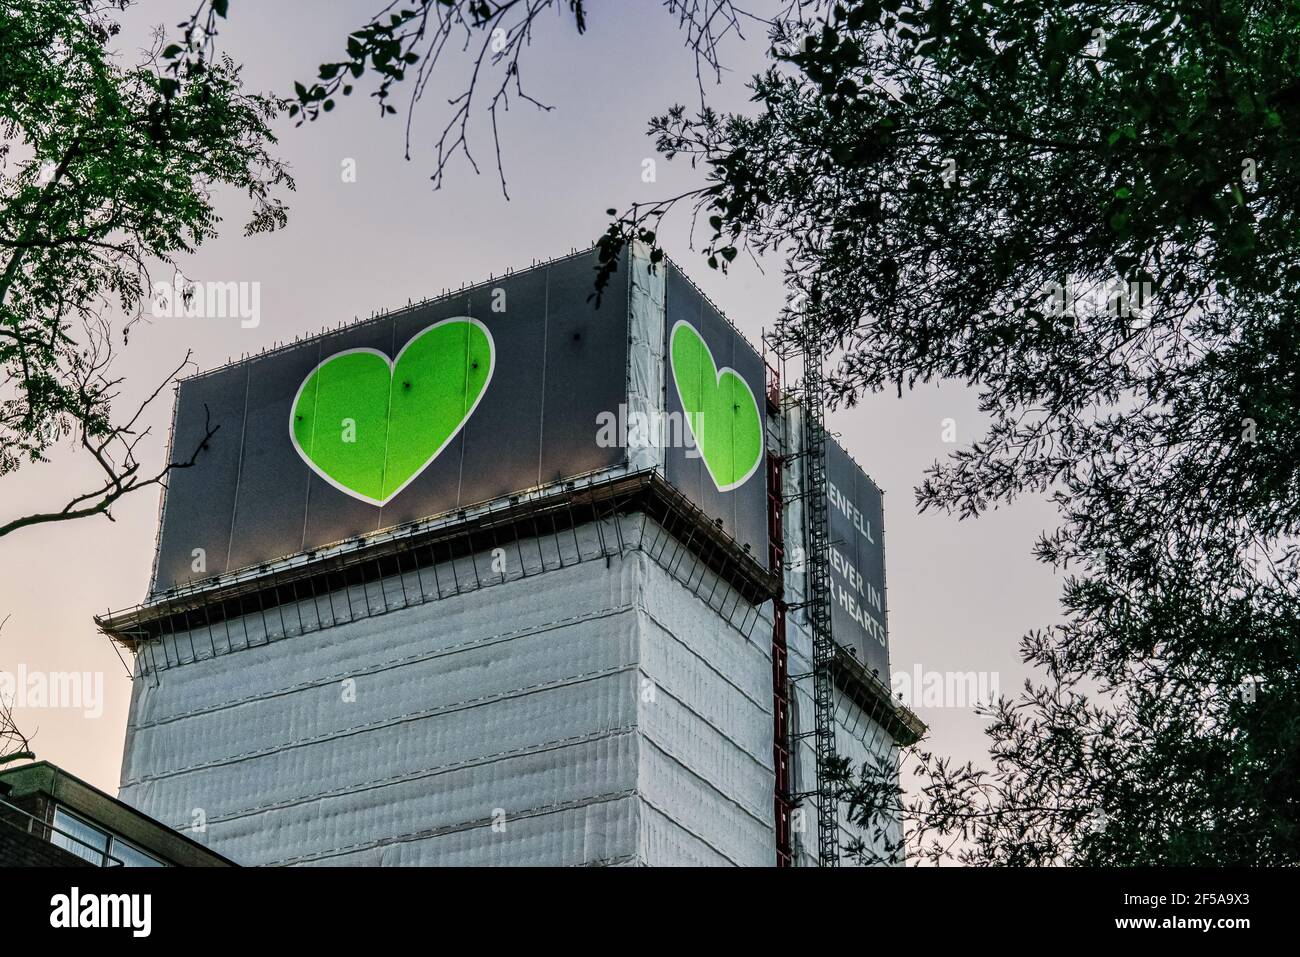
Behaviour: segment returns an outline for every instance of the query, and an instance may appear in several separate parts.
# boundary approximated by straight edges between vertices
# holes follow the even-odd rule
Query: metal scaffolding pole
[[[772,659],[773,713],[774,819],[777,867],[792,867],[795,862],[791,833],[793,804],[791,791],[790,686],[788,667],[787,622],[787,603],[785,598],[784,473],[786,458],[786,429],[781,369],[768,363],[766,350],[764,356],[767,373],[766,400],[769,448],[767,455],[769,555],[769,569],[781,579],[781,593],[773,602]]]
[[[808,611],[813,640],[814,741],[816,760],[816,790],[819,866],[832,867],[839,865],[838,796],[829,772],[836,753],[833,665],[835,652],[831,621],[832,601],[829,561],[829,520],[827,512],[826,454],[824,422],[825,390],[820,346],[814,336],[806,333],[803,342],[804,381],[803,458],[807,548],[806,552],[809,593]]]

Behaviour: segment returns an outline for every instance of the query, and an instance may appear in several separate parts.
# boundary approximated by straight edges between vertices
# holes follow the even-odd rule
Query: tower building
[[[810,397],[782,388],[779,360],[763,358],[673,264],[632,247],[597,302],[594,250],[549,262],[182,380],[172,422],[172,461],[196,460],[172,475],[164,497],[152,580],[144,603],[99,619],[101,630],[134,653],[134,678],[119,798],[241,865],[775,865],[834,863],[856,833],[824,798],[818,753],[887,760],[925,729],[890,696],[881,492],[808,412]]]

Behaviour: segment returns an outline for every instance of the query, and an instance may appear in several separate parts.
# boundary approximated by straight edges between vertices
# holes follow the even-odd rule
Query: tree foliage
[[[932,468],[917,493],[918,506],[970,518],[1029,493],[1051,497],[1062,523],[1037,543],[1037,556],[1063,573],[1064,624],[1025,635],[1021,650],[1039,676],[988,710],[991,768],[959,765],[921,749],[906,757],[917,788],[903,792],[892,760],[840,775],[848,813],[877,840],[855,848],[868,861],[910,854],[975,863],[1290,863],[1300,858],[1297,694],[1300,683],[1300,350],[1298,340],[1300,152],[1300,4],[1294,1],[944,0],[792,0],[769,19],[772,67],[753,81],[754,110],[740,115],[674,106],[650,124],[662,152],[702,166],[707,186],[615,217],[600,244],[606,279],[630,238],[655,243],[657,219],[692,199],[708,224],[707,262],[724,270],[744,249],[781,256],[791,293],[777,335],[833,355],[832,396],[847,406],[866,394],[946,379],[973,387],[991,424],[983,437]],[[470,49],[474,72],[438,142],[435,184],[458,151],[474,162],[466,134],[481,70],[496,69],[495,96],[486,99],[504,189],[496,120],[511,95],[525,101],[518,62],[542,10],[560,10],[584,31],[589,3],[420,1],[387,8],[345,39],[345,53],[294,89],[299,117],[322,116],[368,71],[380,78],[373,95],[386,116],[395,84],[412,79],[407,124],[445,50]],[[142,105],[182,103],[194,63],[211,64],[210,42],[226,2],[203,2]],[[716,40],[746,16],[726,0],[668,4],[712,68]],[[888,847],[886,819],[901,812],[910,824],[903,844]],[[78,4],[25,2],[28,9],[79,10]]]
[[[462,156],[476,174],[481,171],[472,142],[471,128],[476,117],[485,117],[491,128],[495,163],[503,193],[509,198],[500,137],[501,121],[513,102],[548,112],[552,107],[529,93],[523,82],[524,57],[544,25],[543,16],[554,12],[580,35],[587,33],[590,6],[613,10],[615,4],[592,4],[585,0],[393,0],[346,37],[343,57],[320,64],[317,77],[294,84],[295,101],[288,109],[299,121],[314,120],[331,111],[368,75],[379,82],[370,93],[383,117],[400,113],[393,103],[399,85],[409,80],[409,96],[405,112],[405,156],[410,160],[412,128],[416,108],[432,88],[451,108],[434,147],[435,165],[430,177],[435,189],[443,186],[450,161]],[[665,12],[675,18],[696,58],[696,75],[703,98],[704,76],[709,72],[720,78],[719,44],[729,33],[739,33],[742,11],[730,0],[661,0]],[[468,79],[461,88],[447,90],[439,73],[456,54],[466,54],[470,67]],[[201,26],[198,15],[191,25]]]
[[[246,234],[273,230],[285,223],[285,210],[275,190],[294,185],[283,165],[268,152],[274,140],[268,125],[280,107],[277,100],[242,92],[239,68],[228,59],[193,58],[183,69],[167,69],[181,47],[158,39],[139,65],[122,66],[110,48],[119,29],[111,16],[128,4],[103,0],[13,0],[0,8],[0,351],[0,477],[45,458],[56,442],[71,438],[98,465],[103,483],[49,512],[0,519],[0,535],[34,524],[108,512],[121,495],[158,483],[193,450],[177,450],[179,459],[153,474],[145,473],[134,452],[146,431],[137,428],[142,410],[115,418],[113,403],[121,388],[110,369],[117,333],[124,339],[148,300],[150,270],[174,268],[174,259],[216,235],[220,220],[212,204],[213,189],[232,186],[250,198],[253,209]]]
[[[711,180],[699,197],[713,228],[708,254],[731,256],[739,244],[784,255],[791,294],[780,331],[792,343],[811,339],[839,357],[831,381],[836,400],[851,406],[861,394],[951,379],[975,388],[991,424],[985,436],[932,468],[917,493],[918,506],[971,517],[1030,492],[1052,497],[1063,524],[1038,542],[1037,557],[1063,572],[1065,623],[1024,637],[1021,652],[1042,676],[990,710],[991,771],[916,753],[919,799],[904,799],[888,765],[844,783],[853,816],[865,825],[903,804],[913,850],[975,863],[1279,863],[1300,860],[1300,721],[1296,706],[1300,657],[1300,232],[1300,6],[1292,2],[1079,2],[1064,0],[906,3],[820,3],[814,24],[780,23],[773,32],[773,66],[754,81],[754,115],[690,115],[679,106],[652,123],[662,150],[704,164]],[[612,227],[615,242],[637,223]]]

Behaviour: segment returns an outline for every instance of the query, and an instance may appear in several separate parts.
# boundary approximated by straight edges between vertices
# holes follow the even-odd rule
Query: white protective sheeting
[[[808,598],[807,587],[807,550],[806,525],[803,489],[803,459],[796,459],[783,472],[784,519],[783,527],[786,562],[785,579],[786,602],[797,606],[788,612],[787,620],[807,625],[805,605]],[[791,402],[783,414],[785,451],[803,448],[803,423],[801,407]]]
[[[768,864],[773,861],[769,617],[744,634],[695,593],[722,596],[727,585],[683,585],[686,563],[633,548],[609,559],[582,562],[429,602],[312,630],[299,628],[348,604],[384,611],[385,600],[421,582],[390,580],[332,595],[170,639],[158,659],[174,663],[135,678],[123,765],[121,798],[245,865],[366,864]],[[622,518],[627,541],[636,541],[642,516]],[[579,552],[598,535],[593,525],[577,530]]]
[[[770,865],[774,862],[770,605],[754,610],[653,522],[634,514],[508,549],[504,581],[459,591],[489,574],[495,556],[487,552],[443,564],[436,575],[411,571],[174,636],[142,652],[133,690],[122,771],[121,798],[245,865],[527,864]],[[850,702],[840,699],[836,747],[857,765],[871,752],[888,754],[888,737]],[[796,614],[787,628],[790,674],[811,672],[811,637]],[[816,864],[815,809],[806,801],[794,837],[798,863]],[[811,741],[793,747],[794,791],[814,787]],[[794,682],[794,732],[810,730],[813,714],[808,681]],[[803,532],[787,513],[787,553]],[[603,557],[610,542],[625,542],[626,551]]]
[[[662,413],[665,406],[665,372],[666,262],[651,264],[649,248],[639,241],[632,243],[630,259],[628,389],[627,411],[629,438],[639,437],[645,441],[628,443],[628,469],[633,472],[654,469],[663,472],[665,429]]]
[[[836,752],[849,760],[856,772],[871,755],[894,759],[893,741],[885,728],[869,718],[856,703],[836,689]],[[815,801],[809,797],[804,803],[801,817],[794,826],[793,843],[799,866],[817,866],[818,838]],[[812,637],[807,627],[794,620],[787,620],[787,643],[790,674],[809,674],[812,669]],[[795,740],[792,750],[793,791],[797,793],[815,790],[816,757],[812,739]],[[792,735],[812,731],[815,724],[811,680],[793,682]],[[884,842],[876,842],[869,832],[848,825],[845,818],[845,807],[841,806],[839,815],[841,864],[854,863],[843,853],[853,838],[859,838],[883,852]],[[888,841],[897,842],[902,825],[896,820],[888,830]]]
[[[206,634],[194,636],[199,658],[135,679],[122,776],[121,798],[244,864],[441,862],[563,864],[630,861],[636,854],[637,709],[639,637],[637,563],[616,557],[609,565],[588,561],[421,605],[260,644],[255,633],[281,616],[251,616],[230,632],[254,631],[250,646],[211,656]],[[182,637],[174,643],[187,656],[191,643]],[[206,830],[188,831],[197,819]]]
[[[644,860],[650,864],[704,864],[769,865],[774,862],[773,797],[770,618],[766,613],[748,637],[726,623],[699,597],[684,594],[680,584],[647,558],[647,572],[643,578],[641,668],[652,693],[642,695],[639,712],[642,737],[640,788],[643,800],[653,810],[642,817]]]
[[[806,518],[801,459],[785,470],[783,476],[785,553],[788,559],[785,574],[786,601],[798,606],[787,613],[788,670],[791,675],[809,675],[812,671],[812,637],[804,604],[808,598]],[[836,751],[858,770],[870,757],[894,758],[893,743],[885,728],[870,719],[856,703],[836,689]],[[814,799],[807,798],[794,821],[793,843],[798,866],[817,866],[819,840]],[[792,791],[804,793],[816,790],[816,762],[813,738],[792,739]],[[815,711],[810,680],[794,681],[791,714],[792,736],[813,731]],[[798,403],[789,403],[781,420],[784,430],[782,437],[786,449],[803,448],[803,414]],[[872,843],[870,835],[845,823],[845,808],[841,807],[839,816],[841,863],[851,863],[842,852],[854,837]],[[894,821],[886,839],[896,842],[901,831],[901,824]],[[877,842],[877,850],[883,849],[883,842]]]

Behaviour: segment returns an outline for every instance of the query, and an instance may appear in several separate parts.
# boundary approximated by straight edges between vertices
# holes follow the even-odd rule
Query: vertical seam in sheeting
[[[312,484],[313,470],[309,467],[305,467],[306,489],[302,529],[302,536],[300,542],[300,550],[305,550],[306,546],[309,523],[310,509],[310,495]],[[318,383],[313,401],[312,420],[312,452],[314,455],[315,434],[318,418],[319,387]],[[313,365],[313,371],[308,375],[315,375],[319,370],[321,351],[321,344],[319,340],[315,343],[316,349],[315,361]]]
[[[669,264],[666,256],[662,261],[662,270],[660,277],[659,300],[657,304],[659,347],[662,351],[658,366],[659,375],[657,403],[661,418],[660,446],[658,457],[659,473],[667,480],[670,439],[672,435],[668,418],[669,406],[669,386],[671,354],[671,344],[668,340],[670,325],[667,313],[667,285]],[[679,441],[683,441],[687,423],[683,421],[679,426]]]
[[[463,491],[464,457],[467,443],[465,439],[465,433],[469,424],[463,415],[466,404],[470,363],[469,348],[470,334],[467,330],[465,356],[463,370],[465,381],[462,398],[460,426],[452,439],[459,445],[460,451],[458,461],[457,508],[462,505]],[[467,318],[473,318],[471,305],[472,296],[467,292],[465,302],[464,311]]]
[[[242,473],[242,466],[244,454],[248,405],[249,383],[251,379],[251,364],[245,366],[245,391],[241,421],[241,434],[239,442],[239,454],[235,484],[235,493],[233,499],[231,522],[228,538],[228,546],[225,564],[222,570],[222,574],[229,570],[238,511],[238,503]]]
[[[760,436],[759,462],[763,470],[764,483],[766,486],[766,468],[763,460],[766,446],[765,405],[760,407],[759,403],[765,403],[765,380],[754,397],[759,420]],[[740,486],[731,497],[730,519],[732,536],[739,542],[741,529],[740,518]],[[737,335],[732,337],[732,352],[729,367],[733,370],[733,374],[743,383],[748,385],[739,367],[739,354],[741,350],[741,337]],[[730,444],[733,481],[735,476],[737,448],[737,422],[734,404],[730,421],[731,429]],[[765,367],[761,375],[766,375]]]
[[[633,357],[633,316],[635,289],[637,283],[635,257],[633,245],[629,243],[626,247],[626,256],[625,265],[627,276],[624,314],[625,372],[624,401],[630,414],[634,386],[632,373]],[[623,466],[630,466],[632,459],[630,443],[625,443],[623,450]]]
[[[389,368],[389,378],[387,410],[385,428],[384,458],[382,463],[380,492],[381,500],[386,500],[389,459],[389,440],[391,433],[391,421],[393,390],[396,379],[396,370],[395,366],[396,352],[395,338],[396,334],[396,321],[395,317],[390,317],[390,349],[388,354]],[[375,524],[374,531],[378,531],[384,527],[383,520],[383,506],[381,505],[375,509]]]
[[[541,397],[539,417],[539,443],[537,477],[537,484],[542,485],[542,473],[544,449],[544,434],[546,395],[546,378],[549,338],[549,281],[550,265],[544,270],[544,294],[541,372]]]

